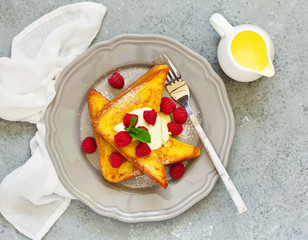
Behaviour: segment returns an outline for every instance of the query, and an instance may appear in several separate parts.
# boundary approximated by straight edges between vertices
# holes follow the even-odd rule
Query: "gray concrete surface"
[[[121,1],[102,0],[98,1],[109,8],[95,42],[106,40],[116,35],[126,33],[154,33],[171,37],[181,42],[207,59],[223,80],[226,86],[235,117],[236,131],[227,169],[249,208],[248,212],[239,217],[220,179],[210,194],[190,209],[178,217],[162,222],[130,224],[97,215],[86,206],[78,201],[73,201],[69,207],[44,238],[48,240],[61,239],[157,239],[165,240],[176,239],[308,239],[308,197],[307,193],[308,171],[308,72],[307,68],[308,56],[308,1],[302,0],[279,1],[221,0],[216,1],[194,0],[164,1],[160,0],[148,1],[133,0]],[[242,83],[231,80],[223,73],[218,64],[216,54],[219,37],[209,24],[209,17],[215,12],[221,13],[234,25],[248,23],[260,26],[269,33],[275,43],[275,60],[276,76],[270,79],[263,78],[251,83]],[[78,1],[58,0],[41,1],[37,0],[0,0],[0,56],[9,56],[11,41],[22,29],[38,18],[59,6]],[[29,141],[36,131],[35,126],[30,124],[0,120],[0,181],[10,172],[25,162],[30,157]],[[10,223],[0,216],[0,239],[27,239],[12,227]]]

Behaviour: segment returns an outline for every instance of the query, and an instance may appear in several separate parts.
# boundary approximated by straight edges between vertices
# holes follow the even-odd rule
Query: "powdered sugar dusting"
[[[125,187],[136,189],[144,188],[155,187],[156,185],[156,183],[152,181],[149,177],[145,176],[139,176],[125,181],[119,184]]]
[[[193,126],[189,120],[188,121],[188,122],[183,125],[183,130],[181,134],[179,135],[181,138],[188,139],[188,140],[193,138],[196,133],[196,132]]]

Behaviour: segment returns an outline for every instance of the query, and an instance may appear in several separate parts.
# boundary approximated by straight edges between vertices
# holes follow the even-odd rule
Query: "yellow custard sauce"
[[[261,71],[267,66],[269,62],[267,54],[267,48],[265,43],[263,39],[260,35],[253,31],[244,31],[237,34],[234,38],[231,44],[231,51],[234,58],[240,65],[246,68]]]

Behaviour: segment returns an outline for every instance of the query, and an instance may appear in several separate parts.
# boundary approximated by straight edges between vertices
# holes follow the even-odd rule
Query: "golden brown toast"
[[[98,149],[101,169],[103,175],[108,181],[117,183],[134,177],[143,174],[140,170],[127,160],[124,161],[120,168],[113,168],[110,164],[109,160],[110,154],[116,150],[101,136],[95,131],[94,131]],[[195,158],[200,155],[200,149],[196,147],[183,143],[169,136],[169,140],[162,147],[163,157],[164,161],[164,165],[169,165],[186,160]],[[100,93],[93,89],[88,92],[88,103],[91,119],[93,121],[102,108],[108,104],[109,100],[104,97]]]
[[[142,175],[142,172],[133,164],[125,159],[121,166],[118,168],[113,168],[110,163],[109,159],[112,152],[118,151],[111,145],[100,135],[94,130],[95,137],[99,154],[100,163],[101,169],[103,175],[108,181],[117,183],[123,181],[127,180],[136,176]],[[92,124],[95,119],[97,115],[102,109],[105,106],[109,103],[109,100],[104,97],[98,92],[93,89],[88,92],[88,103]]]
[[[198,157],[200,154],[200,148],[195,146],[190,145],[182,142],[174,138],[170,137],[169,136],[169,140],[162,146],[163,157],[164,161],[164,165],[166,166],[170,165],[187,160],[189,160]]]
[[[151,151],[150,154],[143,157],[137,157],[135,151],[138,141],[132,141],[129,145],[119,148],[114,141],[114,137],[116,134],[114,127],[123,121],[125,114],[139,108],[148,107],[159,112],[160,108],[160,104],[163,92],[164,85],[169,69],[166,65],[159,65],[152,68],[115,98],[105,107],[102,110],[94,122],[95,130],[101,135],[128,160],[140,169],[145,174],[148,176],[160,186],[165,189],[167,186],[167,181],[163,163],[162,148]]]

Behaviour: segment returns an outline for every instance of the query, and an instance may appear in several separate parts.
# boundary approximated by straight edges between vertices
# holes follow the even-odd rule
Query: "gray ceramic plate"
[[[232,144],[234,133],[234,118],[228,99],[224,84],[205,59],[175,40],[166,37],[155,35],[120,35],[110,40],[93,45],[89,50],[65,69],[59,78],[56,86],[57,94],[54,100],[47,110],[45,117],[47,129],[47,147],[61,181],[66,188],[77,198],[99,214],[127,222],[157,221],[172,218],[182,213],[207,195],[212,189],[218,178],[217,174],[207,154],[202,147],[195,131],[188,122],[185,126],[184,133],[179,137],[182,141],[197,145],[202,148],[200,157],[187,162],[185,175],[181,179],[176,181],[169,179],[168,189],[164,190],[154,184],[144,176],[118,184],[114,184],[105,180],[100,172],[98,154],[96,153],[90,155],[83,153],[80,147],[82,139],[88,136],[93,136],[87,105],[87,94],[90,88],[95,88],[110,100],[122,91],[112,89],[107,82],[108,77],[116,70],[124,76],[126,82],[125,87],[137,79],[152,66],[152,59],[165,51],[172,59],[191,89],[191,102],[197,116],[225,166],[227,165],[229,152]]]

